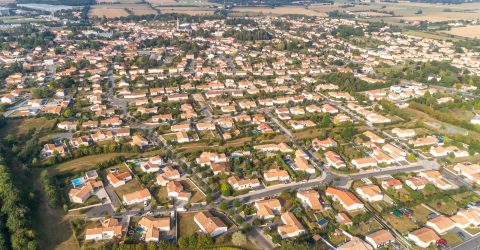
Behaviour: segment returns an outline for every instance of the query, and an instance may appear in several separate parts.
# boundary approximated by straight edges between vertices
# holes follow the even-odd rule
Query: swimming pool
[[[72,182],[73,187],[75,188],[84,184],[85,182],[84,178],[75,178],[77,179],[73,179]]]

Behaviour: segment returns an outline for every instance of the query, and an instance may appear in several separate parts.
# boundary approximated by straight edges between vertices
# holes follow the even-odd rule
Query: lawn
[[[410,219],[406,217],[398,217],[394,215],[390,214],[383,216],[383,218],[396,230],[401,233],[408,231],[410,232],[418,228],[418,225],[416,224]]]
[[[410,209],[413,211],[413,217],[418,221],[424,223],[428,220],[428,218],[427,216],[431,213],[433,212],[421,205],[418,205]]]
[[[178,236],[177,238],[183,237],[187,237],[196,232],[200,229],[194,221],[194,217],[197,212],[188,212],[186,213],[178,213],[177,217],[178,221]]]
[[[459,244],[463,242],[463,239],[455,233],[453,232],[447,232],[446,234],[442,235],[441,234],[441,238],[445,239],[450,247],[459,245]]]
[[[474,227],[469,227],[465,229],[466,231],[472,235],[476,235],[476,234],[480,233],[480,228]]]
[[[123,199],[123,195],[126,194],[134,192],[142,189],[143,188],[141,184],[134,178],[133,179],[129,181],[125,184],[117,188],[115,188],[115,191],[120,199]]]

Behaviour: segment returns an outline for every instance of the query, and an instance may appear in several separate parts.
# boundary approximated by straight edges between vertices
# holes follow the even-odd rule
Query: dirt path
[[[73,250],[80,249],[74,238],[69,226],[68,220],[64,216],[65,212],[60,208],[53,209],[48,206],[44,194],[43,186],[39,177],[40,170],[35,170],[33,182],[34,189],[40,199],[39,206],[34,213],[34,219],[35,223],[33,223],[34,228],[38,235],[40,249],[44,249],[48,250],[53,249],[64,249]]]

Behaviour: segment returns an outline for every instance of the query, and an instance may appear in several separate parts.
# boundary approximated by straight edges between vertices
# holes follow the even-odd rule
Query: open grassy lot
[[[406,217],[398,217],[394,215],[390,214],[383,216],[383,218],[396,230],[401,233],[403,233],[409,231],[409,232],[414,230],[418,228],[418,225],[416,224],[410,219]]]
[[[187,179],[182,181],[181,182],[185,189],[186,190],[192,192],[192,196],[190,200],[190,203],[196,203],[205,201],[205,196],[191,181]]]
[[[429,39],[440,40],[445,40],[458,41],[459,39],[449,37],[445,35],[437,34],[439,33],[434,33],[418,31],[413,31],[409,30],[409,31],[402,32],[405,34],[414,36],[421,37]]]
[[[417,205],[417,206],[411,208],[411,209],[413,212],[413,217],[418,221],[422,223],[426,223],[428,214],[432,213],[433,212],[421,205]]]
[[[466,231],[472,235],[476,235],[476,234],[480,233],[480,228],[474,227],[469,227],[465,229]]]
[[[193,7],[173,6],[156,6],[155,8],[158,10],[162,13],[175,13],[193,15],[210,15],[214,13],[214,9],[198,7]]]
[[[453,199],[449,197],[445,197],[442,199],[436,199],[429,202],[426,204],[428,205],[434,209],[444,214],[448,215],[452,215],[456,213],[459,207]]]
[[[35,129],[36,133],[40,133],[48,131],[52,129],[56,122],[55,118],[50,120],[49,119],[42,117],[38,118],[31,118],[21,119],[7,120],[7,125],[0,129],[0,138],[4,138],[7,135],[11,135],[15,136],[27,134],[31,129]]]
[[[109,160],[114,158],[118,156],[130,156],[135,155],[132,153],[107,153],[109,154],[93,155],[87,156],[59,164],[54,166],[48,169],[54,174],[71,173],[76,173],[89,170],[95,168],[95,164]]]
[[[358,236],[362,235],[361,236],[369,235],[368,234],[379,230],[383,228],[382,227],[376,220],[372,219],[371,220],[367,222],[363,222],[359,223],[358,227],[351,227],[349,232],[350,232],[354,235]]]
[[[196,232],[200,229],[194,221],[194,217],[197,212],[188,212],[184,213],[178,213],[178,238],[183,237],[187,237]]]

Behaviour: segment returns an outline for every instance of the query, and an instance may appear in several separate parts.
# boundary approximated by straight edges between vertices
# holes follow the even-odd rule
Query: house
[[[336,221],[341,225],[345,225],[348,226],[353,225],[353,223],[347,214],[340,212],[335,217]]]
[[[357,187],[355,191],[364,199],[370,202],[380,201],[384,199],[383,194],[380,189],[377,185],[364,185],[366,186]]]
[[[409,233],[408,238],[412,241],[418,246],[423,248],[427,248],[432,244],[433,244],[441,238],[431,229],[426,227],[423,227],[419,229]]]
[[[388,231],[384,229],[375,232],[367,235],[365,237],[365,241],[372,245],[375,249],[383,247],[395,241],[395,239],[393,235]]]
[[[149,145],[148,139],[147,141],[143,136],[139,135],[135,135],[131,137],[133,138],[132,139],[131,144],[134,146],[138,146],[139,148],[143,148]]]
[[[160,167],[156,164],[151,163],[153,162],[147,161],[145,162],[141,162],[140,165],[141,170],[146,173],[155,173],[159,171],[160,169]]]
[[[294,215],[294,214],[290,212],[286,212],[281,215],[281,219],[282,221],[285,225],[278,226],[277,229],[278,232],[283,239],[288,238],[295,237],[300,235],[306,232],[303,226]]]
[[[452,229],[456,226],[454,221],[450,219],[450,218],[443,215],[440,215],[436,217],[427,221],[426,225],[434,230],[439,234],[443,234]]]
[[[88,228],[85,231],[85,240],[96,240],[94,241],[103,240],[110,240],[114,238],[118,238],[118,239],[122,238],[123,234],[126,230],[124,226],[119,224],[117,219],[112,218],[102,221],[102,227]]]
[[[352,239],[348,242],[337,247],[337,250],[373,250],[372,245],[371,247],[368,243],[357,237],[352,237]]]
[[[87,181],[82,185],[78,187],[72,188],[69,192],[69,198],[72,203],[83,203],[95,193],[98,189],[103,188],[103,185],[101,181],[100,181],[91,180]]]
[[[333,200],[338,202],[348,211],[350,211],[364,208],[364,204],[353,194],[351,192],[331,187],[328,187],[325,193],[328,197],[332,197]]]
[[[134,191],[134,192],[123,195],[123,200],[124,204],[129,205],[135,204],[138,203],[145,202],[151,199],[152,198],[150,193],[148,189],[141,189],[143,190]]]
[[[370,131],[366,131],[362,134],[364,135],[370,139],[370,141],[376,143],[381,144],[385,143],[385,139],[382,138],[376,134]]]
[[[183,185],[178,181],[173,180],[167,183],[167,193],[169,198],[175,198],[179,200],[188,201],[190,198],[192,193],[183,191],[184,189]]]
[[[223,154],[219,154],[212,152],[202,152],[202,154],[197,158],[196,159],[196,163],[201,166],[209,166],[213,163],[217,163],[226,162],[228,161],[228,159],[226,155],[222,153]]]
[[[337,146],[337,142],[330,138],[328,138],[324,140],[320,140],[317,138],[316,138],[312,140],[312,148],[316,151],[321,150],[319,149],[325,150],[329,148],[332,148]]]
[[[293,150],[291,147],[284,143],[281,143],[277,144],[268,144],[258,145],[254,146],[254,149],[265,152],[271,152],[280,151],[278,152],[286,153],[293,152]]]
[[[464,176],[470,181],[477,184],[480,184],[480,165],[478,164],[459,163],[454,166],[453,170],[460,174]]]
[[[426,136],[428,137],[419,138],[415,140],[411,140],[408,142],[414,146],[412,147],[419,147],[435,145],[439,142],[437,138],[433,136]]]
[[[206,211],[200,211],[194,216],[194,220],[197,225],[199,226],[202,231],[203,232],[208,234],[213,237],[225,233],[228,229],[224,222],[219,218],[218,217],[214,217],[210,212]]]
[[[296,156],[294,161],[295,163],[296,169],[293,169],[297,171],[302,171],[310,174],[314,174],[316,170],[315,169],[309,162],[305,157],[300,156]]]
[[[398,190],[402,188],[403,186],[402,182],[400,180],[392,178],[393,179],[389,179],[383,180],[381,184],[384,189],[392,188],[394,190]]]
[[[228,178],[228,183],[232,186],[234,190],[241,190],[258,187],[260,186],[260,181],[259,183],[258,179],[240,179],[239,177],[235,176],[230,176],[232,177]]]
[[[361,168],[373,167],[377,166],[377,161],[372,157],[364,157],[362,158],[353,159],[351,162],[354,167],[362,169]]]
[[[454,187],[452,185],[445,181],[443,177],[439,171],[433,170],[427,170],[429,171],[424,171],[419,173],[419,176],[424,178],[426,179],[436,187],[442,190],[446,190],[451,189]]]
[[[111,173],[107,174],[107,178],[108,180],[114,188],[124,185],[124,184],[132,179],[132,174],[131,176],[130,172],[124,171],[126,172],[115,173]]]
[[[432,156],[437,157],[444,157],[450,154],[453,154],[454,157],[465,157],[469,156],[469,153],[467,151],[459,149],[458,147],[454,146],[450,146],[446,147],[442,146],[438,146],[436,147],[431,147],[429,151]]]
[[[44,157],[48,157],[53,155],[56,153],[57,153],[62,156],[65,156],[66,151],[64,146],[63,144],[58,146],[57,146],[54,144],[45,144],[41,152],[41,155]]]
[[[264,178],[267,182],[276,181],[286,181],[290,180],[290,177],[287,171],[286,170],[274,169],[270,169],[264,173]]]
[[[170,129],[171,129],[172,132],[181,132],[179,131],[187,132],[191,130],[190,125],[191,124],[178,124],[176,125],[172,125]]]
[[[425,188],[426,187],[424,186],[428,184],[428,180],[424,179],[426,178],[418,177],[414,177],[407,179],[405,182],[405,184],[414,190],[421,190]]]
[[[177,141],[178,143],[182,143],[189,142],[190,141],[189,137],[187,133],[183,131],[178,131],[180,132],[176,132]]]
[[[75,121],[62,121],[64,122],[59,122],[57,125],[58,128],[69,131],[76,130],[77,128],[77,122]]]
[[[262,219],[270,219],[275,217],[275,215],[281,212],[281,205],[279,200],[274,198],[272,199],[264,200],[260,201],[256,201],[254,205],[257,211],[257,216]]]
[[[160,231],[164,231],[165,232],[170,231],[171,227],[170,226],[171,222],[170,221],[170,217],[155,218],[150,216],[144,216],[146,217],[142,217],[138,223],[138,226],[143,229],[144,236],[145,242],[158,242],[160,237]]]
[[[302,203],[304,207],[314,210],[322,210],[324,209],[320,201],[320,196],[318,192],[314,190],[307,190],[303,191],[298,191],[296,196]]]
[[[411,129],[406,129],[394,128],[393,130],[392,128],[392,133],[396,135],[397,137],[401,138],[405,138],[414,137],[416,135],[415,130]]]
[[[211,122],[198,122],[196,126],[199,131],[211,130],[210,131],[217,129],[215,127],[215,124]]]
[[[345,163],[339,155],[335,152],[331,151],[327,151],[326,153],[325,151],[325,158],[328,165],[328,166],[336,168],[341,168],[346,167],[346,165]]]
[[[372,246],[367,243],[364,241],[357,237],[352,237],[351,240],[343,244],[336,248],[338,250],[373,250]]]

